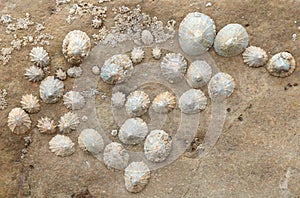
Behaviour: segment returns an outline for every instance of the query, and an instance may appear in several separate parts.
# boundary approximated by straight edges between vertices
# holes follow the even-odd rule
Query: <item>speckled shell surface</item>
[[[47,52],[43,47],[35,47],[31,50],[30,55],[31,61],[35,63],[34,64],[40,67],[44,67],[48,65],[50,60]]]
[[[279,77],[285,77],[289,76],[295,71],[296,67],[296,63],[294,58],[291,53],[285,52],[280,52],[271,57],[271,58],[268,63],[266,68],[269,73],[274,76]]]
[[[148,183],[150,179],[151,175],[150,169],[148,167],[144,162],[132,162],[132,163],[128,165],[128,166],[125,170],[124,177],[126,190],[132,193],[137,193],[143,190],[144,188]]]
[[[228,74],[220,72],[213,76],[208,85],[208,93],[211,99],[224,98],[226,98],[230,96],[233,92],[235,87],[235,83],[233,78]]]
[[[71,131],[76,129],[80,122],[79,123],[79,119],[75,113],[69,112],[65,114],[60,118],[60,120],[58,126],[59,127],[59,131],[63,133],[67,133],[71,132]]]
[[[36,82],[40,81],[44,78],[45,74],[44,76],[44,71],[40,68],[35,66],[31,66],[31,67],[26,69],[24,76],[30,81],[32,82]]]
[[[130,94],[127,98],[127,100],[125,104],[126,110],[129,115],[133,117],[140,116],[146,113],[148,109],[150,104],[150,100],[148,94],[147,94],[143,91],[138,91],[140,90],[130,93]]]
[[[68,33],[65,37],[63,41],[62,47],[62,51],[65,57],[69,63],[74,64],[79,64],[83,62],[84,58],[88,56],[90,51],[91,45],[90,39],[86,33],[82,31],[78,30],[73,30]]]
[[[100,76],[104,82],[105,82],[109,84],[116,84],[124,82],[130,75],[131,74],[131,70],[133,70],[133,64],[131,60],[127,55],[123,54],[118,54],[111,57],[105,61],[103,66],[101,67],[101,71]]]
[[[72,67],[67,70],[67,75],[72,78],[79,78],[82,74],[83,72],[81,67],[77,66],[73,67]]]
[[[175,95],[168,91],[167,91],[160,94],[155,97],[152,103],[152,107],[155,112],[160,113],[168,113],[173,110],[176,106],[176,99]]]
[[[162,75],[171,83],[177,82],[180,81],[186,72],[187,68],[187,62],[182,54],[178,53],[170,53],[166,54],[162,61],[160,66],[161,68]]]
[[[149,161],[156,162],[161,162],[165,160],[169,155],[171,153],[172,145],[172,140],[171,136],[164,131],[162,130],[154,130],[150,132],[145,141],[144,146],[144,152],[146,157]]]
[[[207,98],[204,93],[200,90],[195,89],[191,89],[183,93],[179,100],[179,107],[183,113],[188,114],[194,114],[200,112],[200,111],[205,109],[207,104]]]
[[[40,110],[40,106],[39,101],[36,97],[31,94],[27,94],[22,96],[21,105],[22,109],[29,113],[36,113]]]
[[[53,119],[52,121],[50,118],[46,117],[42,117],[42,118],[38,120],[38,122],[37,126],[38,130],[42,133],[48,134],[52,134],[56,132],[56,126]]]
[[[179,27],[179,43],[184,52],[190,55],[199,55],[204,53],[205,52],[213,45],[215,36],[216,36],[216,29],[214,21],[208,16],[204,14],[198,12],[188,13],[187,15],[180,24]]]
[[[40,91],[39,89],[41,99],[46,103],[56,103],[63,94],[64,89],[64,85],[62,81],[59,80],[54,78],[54,76],[49,76],[43,80],[40,85]]]
[[[125,144],[130,144],[135,145],[143,142],[148,133],[148,129],[147,125],[142,119],[138,118],[129,118],[124,122],[119,131],[118,136],[121,142]]]
[[[230,57],[235,56],[242,53],[246,48],[248,45],[248,34],[246,30],[242,25],[238,24],[229,24],[224,27],[218,32],[214,42],[214,48],[217,54],[218,54],[225,57]]]
[[[115,92],[117,93],[113,93],[112,96],[111,101],[113,106],[117,108],[120,108],[124,106],[126,99],[126,97],[124,93],[120,92]]]
[[[80,148],[86,151],[88,151],[94,154],[97,154],[103,151],[104,147],[104,142],[102,137],[96,130],[92,129],[84,129],[80,134],[78,138],[78,144]]]
[[[66,93],[65,93],[63,97],[63,102],[65,106],[69,109],[74,110],[82,109],[85,105],[86,102],[84,98],[79,92],[75,91],[70,91]]]
[[[19,108],[15,108],[11,110],[8,116],[8,126],[12,132],[19,135],[19,134],[23,134],[27,132],[30,128],[31,124],[31,121],[29,116],[23,109]]]
[[[135,47],[131,52],[131,59],[133,63],[140,63],[143,59],[145,55],[145,53],[141,47]]]
[[[258,47],[253,46],[249,46],[242,54],[244,62],[245,63],[250,67],[260,67],[266,64],[268,60],[268,56],[266,52],[262,49]]]
[[[201,87],[207,84],[209,81],[212,75],[212,69],[210,65],[205,61],[195,60],[197,61],[192,62],[188,69],[186,76],[187,81],[188,83],[191,87],[196,89]]]
[[[127,151],[122,145],[122,144],[116,142],[112,142],[105,147],[103,157],[104,163],[107,167],[108,169],[112,169],[123,170],[127,167],[129,160],[129,155]]]
[[[52,138],[49,143],[49,147],[50,151],[54,153],[58,156],[65,157],[71,155],[75,152],[74,144],[70,138],[66,136],[58,134]]]

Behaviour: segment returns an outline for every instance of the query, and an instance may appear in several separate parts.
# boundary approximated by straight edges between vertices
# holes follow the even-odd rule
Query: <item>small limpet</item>
[[[262,49],[258,47],[253,46],[249,46],[242,54],[244,62],[245,63],[249,66],[252,67],[260,67],[266,64],[268,60],[268,56],[266,52]]]
[[[60,68],[56,70],[55,73],[55,77],[58,78],[58,79],[63,81],[66,80],[67,76],[66,72]]]
[[[172,111],[176,106],[176,96],[170,92],[168,91],[166,91],[156,96],[152,103],[152,107],[155,112],[160,113],[168,113]]]
[[[80,148],[86,151],[88,151],[94,154],[97,154],[103,151],[104,147],[104,142],[102,137],[96,130],[92,129],[84,129],[80,134],[78,138],[78,144]]]
[[[44,71],[40,68],[35,66],[31,66],[31,67],[26,69],[24,76],[30,81],[32,82],[36,82],[41,81],[44,77],[45,76]]]
[[[36,113],[40,110],[40,106],[39,101],[37,97],[32,95],[33,94],[27,94],[22,96],[21,105],[22,109],[29,113]]]
[[[200,90],[195,89],[191,89],[183,93],[179,100],[179,107],[183,113],[188,114],[194,114],[200,112],[200,111],[205,109],[207,104],[207,98],[204,93]]]
[[[48,65],[50,60],[47,52],[43,47],[34,47],[31,51],[30,53],[31,61],[35,63],[38,67],[44,67]]]
[[[127,151],[122,145],[122,144],[116,142],[112,142],[105,147],[103,157],[104,163],[107,167],[108,169],[112,169],[123,170],[127,167],[129,160],[129,155]]]
[[[65,106],[69,109],[74,110],[82,109],[85,105],[86,102],[84,98],[79,92],[75,91],[70,91],[66,93],[65,93],[63,97],[63,102]]]
[[[50,118],[46,117],[42,117],[42,118],[38,120],[38,122],[37,126],[38,130],[42,133],[48,134],[52,134],[56,132],[56,126],[53,119],[52,121]]]
[[[152,57],[157,60],[161,58],[162,53],[160,48],[156,46],[156,47],[153,48],[151,52],[152,53]]]
[[[113,93],[112,96],[111,100],[113,107],[118,108],[122,108],[124,106],[126,99],[126,97],[124,93],[120,92],[115,92],[117,93]]]
[[[39,91],[41,99],[46,103],[56,103],[63,94],[64,89],[64,85],[63,82],[57,79],[56,80],[54,76],[49,76],[43,80],[40,85],[40,89]]]
[[[211,99],[218,99],[216,98],[224,99],[230,96],[233,92],[235,87],[235,83],[233,78],[228,74],[220,72],[213,76],[208,85],[208,93]]]
[[[144,57],[145,53],[141,47],[135,47],[131,52],[131,59],[133,63],[140,63]]]
[[[59,129],[59,131],[63,133],[67,133],[71,132],[71,131],[76,129],[80,122],[78,116],[77,118],[77,114],[71,112],[67,112],[69,113],[63,114],[65,115],[61,117],[58,125]]]
[[[125,104],[126,110],[129,115],[133,117],[141,116],[146,113],[148,109],[150,104],[150,100],[148,94],[147,94],[143,91],[138,91],[140,90],[132,92],[130,95],[129,95]]]
[[[188,83],[191,87],[196,89],[201,87],[208,83],[212,75],[212,69],[209,64],[205,61],[195,60],[197,61],[192,62],[188,69],[186,76],[186,77]]]
[[[79,78],[82,74],[83,73],[82,68],[78,66],[73,66],[75,67],[72,67],[67,70],[67,75],[72,78]]]
[[[49,147],[50,151],[54,153],[58,156],[65,157],[71,155],[75,152],[74,144],[70,138],[66,136],[58,134],[52,138],[49,143]]]
[[[19,135],[19,134],[23,134],[27,132],[30,128],[31,124],[31,121],[29,116],[23,109],[19,108],[13,108],[10,112],[8,116],[8,126],[12,132]]]
[[[278,77],[285,77],[289,76],[295,71],[296,67],[296,63],[294,58],[291,53],[285,52],[281,52],[276,54],[269,60],[269,61],[266,67],[267,71],[272,75]]]

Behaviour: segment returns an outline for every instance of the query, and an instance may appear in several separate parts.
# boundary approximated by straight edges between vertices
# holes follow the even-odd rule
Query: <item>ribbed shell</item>
[[[119,131],[118,136],[121,142],[125,144],[129,144],[134,145],[142,143],[148,133],[148,127],[147,125],[142,119],[138,118],[129,118],[124,122]]]
[[[141,47],[135,47],[131,52],[131,59],[133,63],[140,63],[143,59],[145,55],[145,53]]]
[[[27,132],[30,128],[31,124],[31,121],[29,116],[23,109],[19,108],[15,108],[11,110],[8,116],[8,126],[12,132],[19,135],[19,134],[23,134]]]
[[[137,193],[143,190],[144,188],[148,183],[150,179],[151,175],[150,169],[148,167],[144,162],[132,162],[125,170],[124,177],[126,190],[132,193]]]
[[[160,48],[156,46],[156,47],[152,49],[151,54],[152,52],[152,57],[157,60],[161,58],[162,53]]]
[[[170,83],[172,83],[180,81],[186,72],[187,68],[187,62],[184,57],[184,56],[179,53],[170,53],[166,54],[162,61],[160,65],[162,74]]]
[[[56,103],[63,94],[64,89],[64,85],[62,81],[59,80],[54,78],[54,76],[49,76],[43,80],[40,85],[40,91],[39,89],[41,99],[46,103]]]
[[[208,85],[208,93],[211,99],[221,98],[222,99],[229,97],[233,92],[235,87],[235,83],[234,80],[229,74],[223,73],[220,72],[213,76]]]
[[[123,170],[127,167],[129,160],[129,155],[127,151],[122,145],[122,144],[116,142],[112,142],[105,147],[103,157],[104,163],[107,167],[108,169],[112,169]]]
[[[217,54],[218,54],[225,57],[230,57],[235,56],[242,53],[246,48],[248,45],[248,35],[246,30],[242,25],[238,24],[228,24],[219,31],[215,39],[214,44],[214,48]]]
[[[79,78],[82,74],[83,72],[81,67],[72,67],[67,70],[67,75],[72,78]]]
[[[24,95],[22,96],[21,105],[22,109],[29,113],[36,113],[40,110],[40,106],[38,98],[34,96],[31,94],[26,94],[28,95]]]
[[[144,144],[144,152],[146,157],[149,161],[156,162],[161,162],[165,160],[169,155],[171,153],[172,145],[172,140],[171,136],[164,131],[162,130],[154,130],[150,132],[150,133],[147,137]]]
[[[50,60],[47,52],[43,47],[35,47],[31,50],[30,55],[31,61],[35,63],[35,65],[39,66],[40,67],[44,67],[48,65]]]
[[[68,33],[65,37],[63,41],[62,47],[62,51],[65,57],[69,63],[74,64],[78,64],[82,63],[84,59],[88,56],[90,51],[91,45],[90,39],[86,33],[82,31],[78,30],[73,30]]]
[[[183,113],[188,114],[194,114],[200,112],[200,111],[205,109],[207,104],[207,98],[201,90],[193,89],[191,89],[183,93],[179,100],[179,107]]]
[[[249,66],[252,67],[260,67],[266,64],[268,60],[268,56],[266,52],[262,49],[258,47],[253,46],[249,46],[242,54],[244,62],[245,63]]]
[[[176,106],[176,97],[171,92],[167,91],[156,96],[152,103],[152,107],[155,112],[160,113],[168,113],[172,111]]]
[[[38,122],[37,126],[38,130],[42,133],[48,134],[52,134],[56,132],[56,126],[53,119],[52,121],[51,119],[47,117],[43,117],[39,119]]]
[[[44,71],[40,68],[35,66],[31,66],[31,67],[26,69],[24,76],[30,81],[32,82],[36,82],[41,81],[44,77],[45,76]]]
[[[79,119],[75,113],[69,112],[65,114],[63,114],[65,115],[61,117],[58,125],[59,129],[59,131],[63,133],[67,133],[71,132],[71,131],[76,129],[80,122],[79,123]]]
[[[103,151],[104,147],[104,142],[102,137],[96,130],[92,129],[84,129],[80,134],[78,138],[78,144],[80,148],[86,151],[88,151],[94,154],[97,154]]]
[[[213,45],[214,39],[216,35],[216,29],[214,21],[208,16],[204,14],[198,12],[194,12],[188,14],[179,25],[179,43],[184,52],[190,55],[199,55],[204,53],[205,52]]]
[[[126,97],[124,93],[120,92],[115,92],[117,93],[113,93],[112,96],[111,100],[113,107],[120,108],[124,106],[126,99]]]
[[[296,63],[294,58],[291,53],[285,52],[281,52],[276,54],[269,60],[269,61],[266,68],[269,73],[274,76],[279,77],[285,77],[289,76],[295,71],[296,67]]]
[[[193,62],[192,62],[188,69],[186,77],[188,83],[191,87],[196,89],[201,87],[207,84],[209,81],[212,75],[212,69],[208,63],[204,61],[197,60]]]
[[[143,44],[148,45],[152,44],[154,40],[154,38],[152,34],[149,30],[143,30],[141,34],[141,39],[143,43]]]
[[[71,155],[75,152],[74,144],[70,138],[66,136],[58,134],[52,138],[49,143],[49,147],[50,151],[54,153],[58,156],[65,157]]]
[[[148,109],[150,104],[150,100],[148,94],[147,94],[143,91],[138,91],[140,90],[130,93],[130,94],[127,98],[127,100],[125,104],[126,110],[129,115],[133,117],[141,116],[146,113]]]
[[[75,91],[70,91],[66,93],[65,93],[63,97],[63,102],[65,106],[69,109],[74,110],[82,109],[85,106],[86,102],[84,98],[79,92]]]
[[[67,76],[66,72],[60,68],[56,70],[55,73],[55,77],[58,78],[58,79],[63,81],[66,80]]]
[[[103,66],[101,67],[101,71],[100,75],[103,81],[109,84],[117,84],[122,82],[126,80],[126,78],[130,76],[131,72],[129,71],[133,70],[133,64],[131,60],[127,55],[123,54],[118,54],[111,57],[105,61]]]

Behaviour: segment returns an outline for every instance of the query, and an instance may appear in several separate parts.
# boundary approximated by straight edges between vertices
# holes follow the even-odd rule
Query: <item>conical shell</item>
[[[140,63],[144,57],[145,55],[145,53],[141,47],[135,47],[137,48],[133,48],[133,50],[131,52],[131,59],[133,63]]]
[[[188,69],[186,77],[188,83],[191,87],[196,89],[199,88],[200,88],[208,83],[212,75],[212,69],[208,63],[204,61],[197,60],[193,62],[192,62]]]
[[[96,130],[92,129],[84,129],[80,134],[78,138],[78,144],[80,148],[86,151],[88,151],[94,154],[97,154],[103,151],[104,147],[104,142],[102,137]]]
[[[75,151],[74,144],[70,138],[66,136],[58,134],[52,138],[49,143],[49,147],[50,151],[54,153],[58,156],[64,157],[67,156],[72,155]]]
[[[107,167],[108,169],[112,169],[123,170],[127,167],[129,160],[129,155],[127,151],[122,145],[122,144],[116,142],[112,142],[105,147],[103,157],[104,163]]]
[[[27,95],[22,96],[21,105],[22,109],[29,113],[36,113],[40,110],[40,106],[39,101],[36,97],[31,94],[27,94]]]
[[[267,68],[267,71],[272,75],[278,77],[285,77],[289,76],[295,71],[296,67],[296,63],[294,58],[291,53],[285,52],[282,52],[275,54],[269,61],[266,68]]]
[[[218,98],[223,99],[229,97],[233,92],[235,87],[235,83],[234,80],[229,74],[223,73],[220,72],[213,76],[208,85],[208,92],[211,99],[216,99]]]
[[[46,103],[56,103],[63,94],[64,89],[64,85],[62,81],[59,80],[54,78],[54,76],[49,76],[43,80],[40,85],[40,91],[39,89],[41,99]]]
[[[243,59],[246,64],[251,67],[260,67],[266,64],[268,60],[268,56],[266,52],[262,49],[258,47],[253,46],[249,46],[243,53]]]
[[[175,95],[168,91],[166,91],[156,96],[152,103],[152,107],[155,112],[160,113],[168,113],[172,111],[176,106],[176,99]]]
[[[126,99],[126,97],[124,93],[120,92],[115,92],[117,93],[113,93],[112,96],[111,101],[113,106],[117,108],[120,108],[124,106]]]
[[[23,109],[19,108],[15,108],[11,110],[8,116],[8,126],[12,132],[19,135],[19,134],[23,134],[27,132],[30,128],[31,124],[31,121],[29,116]]]
[[[183,113],[188,114],[194,114],[200,112],[200,111],[205,109],[207,104],[207,98],[201,90],[193,89],[191,89],[183,93],[179,100],[179,107]]]
[[[179,25],[179,43],[184,52],[190,55],[198,55],[202,54],[208,50],[212,45],[214,41],[214,39],[216,35],[216,29],[214,21],[208,16],[204,14],[198,12],[194,12],[188,14]]]
[[[71,131],[76,129],[80,122],[79,123],[79,119],[75,113],[69,112],[65,114],[63,114],[65,115],[61,117],[58,125],[59,129],[59,131],[63,133],[67,133],[71,132]]]
[[[42,67],[46,67],[49,63],[50,60],[47,52],[43,47],[35,47],[31,50],[30,55],[31,61],[35,63],[37,66]]]
[[[246,48],[248,45],[248,35],[246,30],[242,25],[238,24],[229,24],[224,27],[218,32],[214,42],[214,48],[217,54],[218,54],[225,57],[230,57],[235,56],[242,53]]]
[[[38,122],[37,126],[38,130],[42,133],[48,134],[52,134],[56,132],[56,126],[53,119],[52,121],[50,118],[46,117],[42,117],[42,118],[38,120]]]
[[[161,58],[162,53],[160,48],[156,46],[157,47],[154,47],[151,51],[152,57],[157,60]]]
[[[45,74],[44,76],[44,71],[40,68],[35,66],[31,66],[31,67],[26,69],[24,76],[30,81],[32,82],[36,82],[40,81],[44,78]]]
[[[184,57],[184,56],[179,53],[168,53],[163,59],[160,66],[161,68],[162,75],[171,83],[175,83],[181,80],[186,72],[187,68],[187,62]]]
[[[55,73],[55,77],[58,78],[58,79],[63,81],[66,80],[67,76],[66,72],[64,71],[60,68],[56,70]]]
[[[65,93],[63,97],[63,102],[65,106],[69,109],[74,110],[82,109],[85,105],[86,102],[84,98],[79,92],[75,91],[70,91],[66,93]]]
[[[150,104],[150,100],[148,94],[147,94],[143,91],[135,91],[131,93],[130,93],[125,104],[126,110],[129,115],[133,117],[141,116],[146,113],[148,109]]]

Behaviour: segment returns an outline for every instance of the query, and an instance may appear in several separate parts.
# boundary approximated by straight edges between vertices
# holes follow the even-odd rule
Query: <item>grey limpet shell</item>
[[[220,30],[217,34],[215,38],[214,44],[214,48],[217,54],[218,54],[225,57],[230,57],[235,56],[242,53],[245,50],[248,45],[248,34],[246,30],[242,25],[238,24],[228,24]]]
[[[16,107],[18,108],[13,108],[10,112],[8,116],[8,121],[7,121],[9,129],[14,133],[17,134],[17,135],[26,133],[30,129],[31,125],[31,121],[29,116],[23,109]]]
[[[125,170],[124,177],[126,190],[132,193],[137,193],[143,190],[148,183],[150,179],[151,175],[150,169],[148,167],[144,162],[133,162],[127,166]]]
[[[65,133],[69,133],[74,130],[76,129],[80,122],[78,116],[77,118],[77,114],[71,112],[67,112],[69,113],[66,113],[61,117],[58,125],[59,129],[60,132]]]
[[[29,68],[27,68],[24,75],[26,78],[27,79],[32,82],[37,82],[43,80],[44,76],[45,76],[44,71],[40,68],[36,66],[32,66]]]
[[[118,135],[119,138],[122,143],[127,144],[135,145],[143,142],[148,133],[148,127],[147,125],[142,119],[138,118],[130,118],[126,120],[120,128]]]
[[[86,102],[84,98],[79,92],[75,91],[69,91],[63,95],[63,102],[65,106],[69,109],[73,110],[77,110],[81,109],[85,106]]]
[[[40,85],[40,91],[39,89],[41,99],[46,103],[54,103],[58,102],[59,98],[63,95],[64,87],[64,83],[53,76],[49,76],[43,80]]]
[[[132,62],[136,64],[142,62],[142,59],[143,61],[145,55],[145,51],[140,47],[135,47],[131,52],[131,58]]]
[[[50,151],[54,153],[58,156],[65,157],[71,155],[75,152],[74,144],[70,138],[66,136],[58,134],[52,138],[49,143],[49,147]]]
[[[156,162],[161,162],[163,161],[170,155],[172,147],[172,140],[171,136],[164,131],[162,130],[154,130],[150,132],[145,141],[144,146],[144,152],[146,157],[149,161]]]
[[[128,152],[122,145],[122,144],[116,142],[112,142],[105,147],[103,157],[104,164],[106,165],[108,169],[112,169],[123,170],[127,167],[129,160],[129,156]]]
[[[209,81],[212,75],[212,69],[210,65],[205,61],[195,60],[197,61],[192,62],[188,69],[186,76],[187,81],[188,83],[191,87],[196,89],[201,87],[207,84]]]
[[[30,57],[32,62],[33,62],[39,67],[45,67],[49,64],[50,60],[47,52],[43,47],[33,47],[30,53]]]
[[[268,60],[268,56],[266,52],[262,49],[258,47],[254,46],[250,46],[242,53],[244,63],[245,63],[250,67],[260,67],[266,64]]]
[[[215,36],[216,36],[216,29],[214,21],[208,16],[202,13],[197,12],[193,12],[188,14],[187,15],[180,24],[179,27],[179,43],[184,52],[190,55],[199,55],[204,53],[205,52],[213,45]]]
[[[40,133],[51,134],[55,133],[56,131],[56,127],[57,127],[54,122],[54,120],[49,119],[51,118],[45,117],[43,117],[38,120],[38,122],[37,127],[40,132]]]
[[[85,151],[88,151],[92,153],[93,154],[98,154],[102,152],[104,148],[104,142],[102,137],[96,130],[92,129],[84,129],[80,134],[78,138],[78,143],[79,147]]]
[[[113,107],[118,108],[122,108],[124,106],[126,99],[126,97],[124,93],[120,92],[115,92],[117,93],[113,93],[112,96],[111,100]]]
[[[278,77],[285,77],[289,76],[295,71],[296,67],[296,63],[294,58],[291,53],[285,52],[281,52],[276,54],[269,60],[269,61],[266,67],[267,71],[272,75]]]
[[[166,91],[156,96],[152,103],[152,107],[155,112],[158,113],[162,113],[162,114],[171,112],[176,106],[176,96],[170,92],[168,91]]]
[[[136,117],[141,116],[146,113],[148,109],[150,104],[150,100],[148,94],[147,95],[144,91],[140,91],[138,90],[131,93],[130,94],[127,98],[127,100],[125,104],[125,107],[128,114],[129,115],[132,117]]]
[[[233,93],[235,86],[235,82],[233,78],[228,74],[220,72],[213,76],[208,85],[208,93],[211,99],[215,99],[219,98],[223,99],[228,97]]]
[[[207,98],[204,93],[200,90],[196,89],[191,89],[183,93],[179,100],[179,107],[183,113],[188,114],[192,114],[199,113],[200,111],[205,109],[207,104]]]
[[[40,106],[39,101],[37,97],[32,95],[33,94],[27,94],[22,96],[21,105],[22,109],[29,113],[36,113],[40,111]]]

